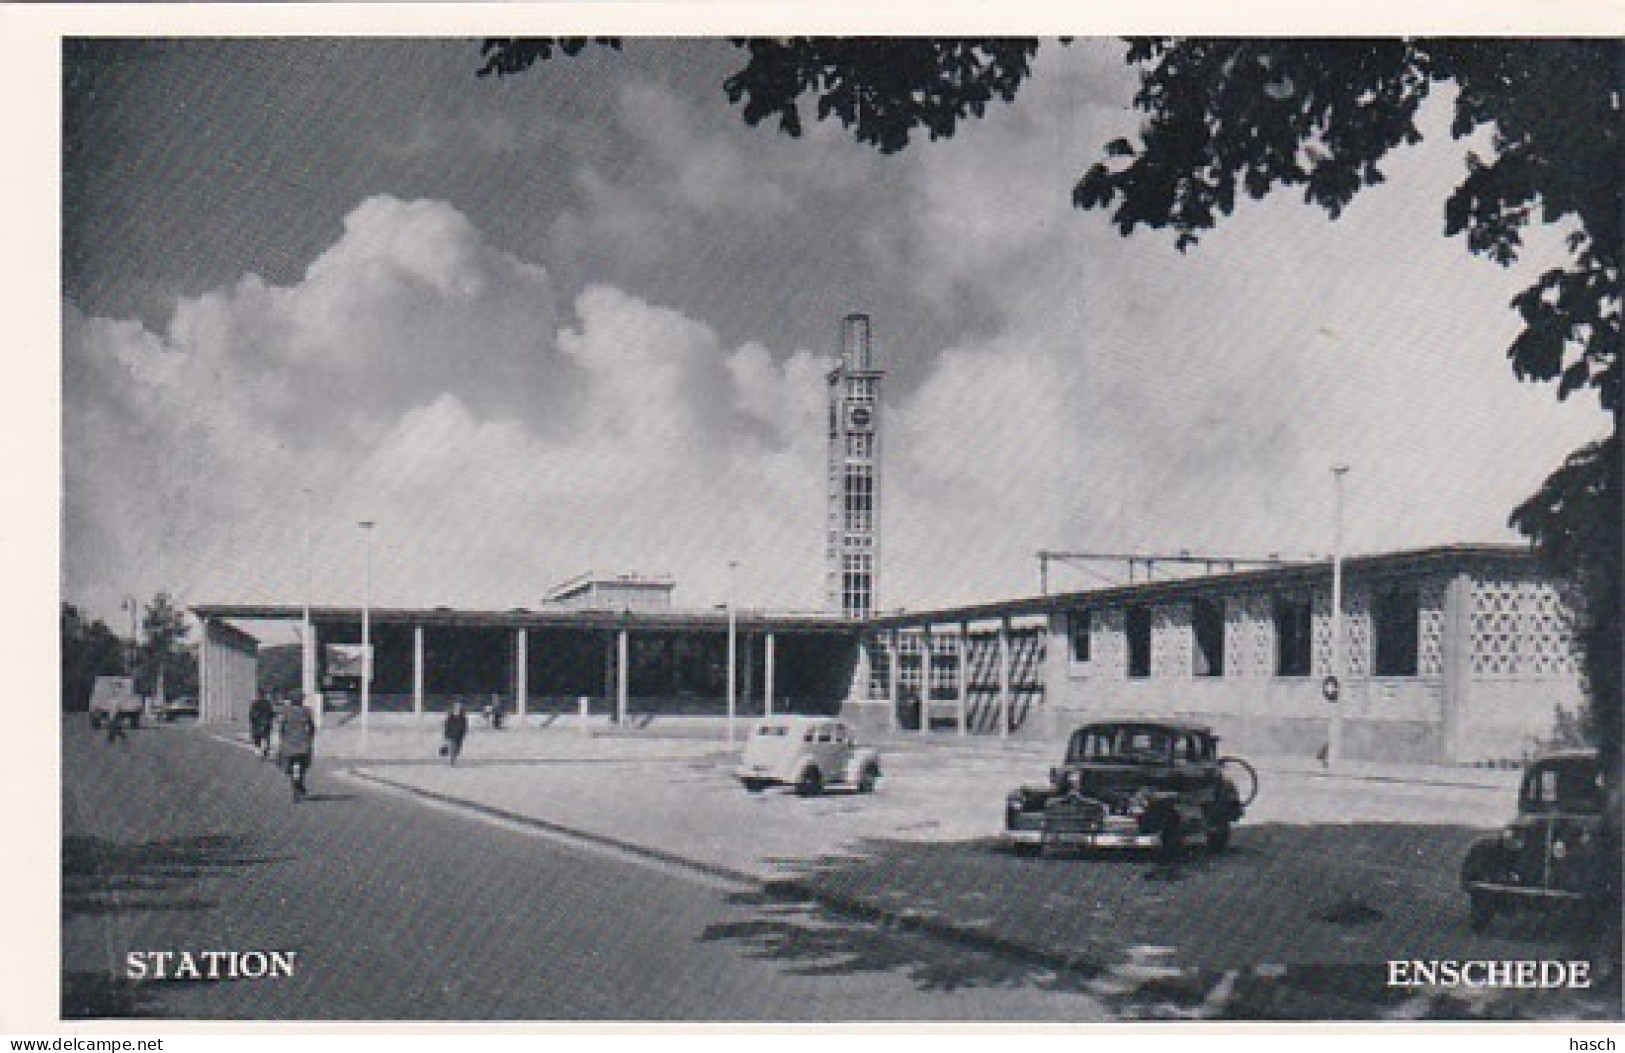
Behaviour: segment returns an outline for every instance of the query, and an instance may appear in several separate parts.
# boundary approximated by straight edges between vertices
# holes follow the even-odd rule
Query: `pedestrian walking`
[[[279,740],[279,759],[289,777],[295,804],[307,796],[306,778],[312,763],[316,730],[313,717],[301,698],[296,698],[287,708],[281,722]]]
[[[461,751],[468,728],[468,719],[461,703],[455,703],[446,718],[443,730],[443,741],[440,752],[447,757],[449,763],[454,765]]]
[[[271,748],[272,727],[275,722],[275,708],[270,699],[263,695],[258,695],[251,704],[249,712],[249,719],[252,743],[259,752],[262,759],[269,759]]]

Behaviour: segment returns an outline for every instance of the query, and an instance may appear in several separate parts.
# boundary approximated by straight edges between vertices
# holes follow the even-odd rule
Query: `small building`
[[[669,576],[646,577],[631,573],[604,577],[588,571],[551,588],[545,598],[548,605],[574,610],[670,610],[675,583]]]
[[[1560,711],[1576,712],[1583,702],[1570,610],[1562,585],[1544,573],[1527,549],[1512,546],[1457,545],[1344,559],[1341,619],[1332,617],[1333,566],[1323,561],[1159,581],[873,619],[865,628],[849,710],[853,719],[871,725],[1054,738],[1085,719],[1130,713],[1185,717],[1211,723],[1233,749],[1259,754],[1405,762],[1462,763],[1520,759],[1549,738]]]

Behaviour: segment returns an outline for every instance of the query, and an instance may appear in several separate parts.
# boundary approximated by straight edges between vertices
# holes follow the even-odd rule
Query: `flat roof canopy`
[[[661,609],[603,610],[582,609],[481,611],[436,607],[427,609],[375,607],[365,610],[370,623],[378,624],[476,628],[560,628],[612,630],[618,628],[726,631],[729,619],[726,609],[684,610]],[[740,608],[733,613],[738,630],[856,635],[862,624],[835,614],[783,613]],[[306,611],[303,606],[275,604],[195,604],[190,608],[195,615],[206,620],[301,621]],[[322,606],[308,609],[312,622],[360,622],[364,608]]]

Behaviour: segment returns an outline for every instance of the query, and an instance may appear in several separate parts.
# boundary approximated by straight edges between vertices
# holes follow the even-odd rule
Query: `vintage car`
[[[1214,853],[1226,849],[1233,826],[1257,792],[1256,771],[1242,759],[1217,755],[1218,736],[1201,724],[1147,718],[1100,721],[1079,727],[1069,739],[1063,765],[1052,769],[1048,783],[1018,787],[1007,796],[1003,838],[1018,853],[1035,854],[1050,846],[1159,848],[1171,852],[1199,836]],[[1233,774],[1242,778],[1246,796],[1239,788]]]
[[[1610,888],[1614,879],[1605,821],[1606,787],[1597,750],[1573,749],[1543,754],[1528,764],[1520,783],[1517,817],[1500,833],[1479,838],[1471,845],[1462,863],[1461,884],[1469,899],[1471,928],[1480,932],[1501,912],[1516,908],[1571,904],[1583,909],[1618,910]]]
[[[200,712],[197,699],[189,696],[182,696],[166,700],[157,706],[156,715],[159,720],[166,722],[173,722],[186,718],[196,719]]]
[[[133,728],[138,727],[145,710],[145,702],[136,692],[133,679],[127,676],[97,676],[94,682],[89,707],[89,722],[92,728],[99,728],[111,721],[120,721]]]
[[[801,796],[815,796],[829,786],[844,785],[863,793],[873,792],[882,772],[877,751],[859,747],[849,725],[833,717],[783,716],[764,719],[756,725],[746,743],[736,774],[746,789],[756,793],[771,785],[789,785]]]

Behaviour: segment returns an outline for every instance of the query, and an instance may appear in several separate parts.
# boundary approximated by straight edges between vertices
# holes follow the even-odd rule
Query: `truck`
[[[137,727],[145,708],[142,698],[136,693],[133,678],[128,676],[98,676],[94,682],[89,709],[89,718],[92,728],[101,728],[111,720],[123,720],[131,727]]]

